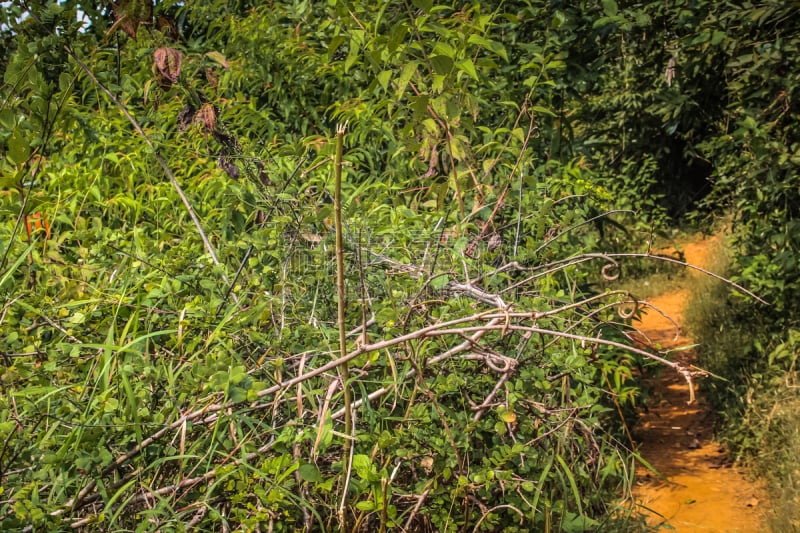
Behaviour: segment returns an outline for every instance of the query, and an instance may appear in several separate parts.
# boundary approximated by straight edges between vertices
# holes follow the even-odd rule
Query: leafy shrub
[[[1,138],[3,179],[0,276],[4,392],[0,405],[3,528],[160,530],[234,528],[383,530],[403,526],[417,530],[587,530],[627,526],[612,503],[628,481],[632,456],[620,442],[625,423],[616,413],[637,399],[630,366],[650,354],[626,348],[625,321],[616,310],[630,300],[625,293],[587,291],[615,263],[599,250],[620,229],[603,213],[612,206],[609,192],[579,157],[548,158],[551,147],[537,140],[538,127],[550,127],[551,75],[564,66],[514,37],[528,21],[473,5],[463,10],[429,4],[354,7],[336,2],[230,6],[221,2],[187,5],[136,0],[105,11],[81,3],[83,26],[73,5],[45,3],[9,19],[16,45],[5,58]],[[345,186],[348,353],[338,350],[331,217],[332,124],[348,121]],[[355,396],[355,429],[347,432],[345,389]],[[336,370],[346,363],[353,378],[345,382]]]

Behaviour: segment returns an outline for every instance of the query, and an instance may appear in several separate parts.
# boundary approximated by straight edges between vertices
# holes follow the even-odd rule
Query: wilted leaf
[[[177,117],[177,121],[178,125],[180,131],[184,131],[194,120],[194,118],[197,112],[195,108],[191,104],[187,104],[179,113]]]
[[[205,73],[208,84],[212,87],[216,89],[218,86],[218,77],[211,68],[206,68]]]
[[[230,178],[235,179],[239,179],[240,172],[238,167],[229,157],[225,156],[220,156],[217,160],[217,166],[226,172]]]
[[[222,132],[214,129],[213,134],[214,139],[225,147],[225,154],[233,152],[237,153],[241,151],[241,147],[238,142],[236,138],[232,135],[228,133]]]
[[[516,418],[516,414],[512,411],[505,411],[501,413],[500,417],[503,422],[508,423],[512,423],[516,422],[517,416]]]
[[[430,156],[428,169],[426,173],[422,177],[422,179],[428,179],[434,176],[437,172],[437,168],[439,160],[439,155],[438,148],[434,145],[430,152]]]
[[[196,114],[194,118],[194,122],[201,125],[209,133],[216,130],[216,113],[212,104],[206,102]]]
[[[255,164],[258,171],[258,177],[262,184],[266,186],[271,186],[272,184],[268,173],[265,169],[264,164],[260,161],[256,159]]]
[[[433,469],[434,463],[433,457],[429,456],[424,456],[420,461],[420,466],[424,469],[426,473],[430,473]]]
[[[156,19],[156,29],[165,35],[173,39],[178,39],[179,35],[177,26],[172,18],[163,15],[159,15]]]
[[[204,54],[208,57],[213,61],[223,67],[227,70],[231,69],[230,68],[229,64],[226,58],[222,53],[215,51],[211,51]]]
[[[166,47],[160,47],[154,53],[154,60],[156,67],[163,78],[171,83],[176,83],[180,75],[182,63],[182,53],[178,50]]]
[[[115,20],[114,24],[108,33],[112,33],[117,28],[119,28],[132,38],[135,38],[138,28],[142,23],[146,23],[151,21],[153,14],[153,7],[152,0],[121,0],[116,3],[112,3],[112,7]]]

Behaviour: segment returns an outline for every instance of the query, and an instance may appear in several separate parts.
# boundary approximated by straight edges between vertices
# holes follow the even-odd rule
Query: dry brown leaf
[[[153,15],[153,5],[152,0],[122,0],[112,4],[112,8],[115,20],[112,31],[117,28],[121,29],[130,37],[135,38],[139,26],[143,23],[147,24],[151,22]]]
[[[166,36],[174,40],[178,40],[179,34],[178,29],[176,24],[172,18],[163,15],[159,15],[156,19],[155,25],[157,30]]]
[[[187,104],[179,113],[177,117],[177,120],[179,131],[184,131],[188,126],[194,122],[194,118],[197,112],[195,108],[191,104]]]
[[[182,63],[182,53],[178,50],[166,47],[160,47],[154,53],[154,60],[157,70],[165,80],[171,83],[176,83],[180,75]]]
[[[219,156],[217,160],[217,166],[221,169],[226,172],[228,176],[232,179],[238,179],[240,175],[240,172],[238,167],[233,160],[226,156]]]
[[[211,68],[206,68],[205,73],[208,84],[215,89],[218,88],[218,78]]]
[[[216,129],[216,113],[212,104],[206,102],[196,114],[194,118],[194,122],[201,125],[208,133],[214,132]]]

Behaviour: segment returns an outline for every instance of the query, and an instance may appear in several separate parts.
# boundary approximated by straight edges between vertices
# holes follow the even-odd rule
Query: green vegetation
[[[798,93],[795,63],[800,35],[797,3],[659,2],[370,2],[121,0],[112,2],[11,1],[0,15],[0,361],[0,529],[67,531],[83,526],[97,530],[531,531],[641,530],[636,513],[614,504],[629,489],[633,460],[625,416],[639,400],[633,367],[657,356],[627,346],[629,295],[605,288],[622,271],[648,268],[621,253],[647,254],[649,239],[677,217],[734,215],[733,274],[771,302],[767,308],[734,294],[722,329],[751,324],[753,331],[715,369],[732,380],[714,383],[733,435],[755,431],[765,438],[730,440],[744,456],[792,434],[795,399],[766,417],[762,408],[793,389],[797,321]],[[789,456],[784,456],[779,476],[797,481]]]

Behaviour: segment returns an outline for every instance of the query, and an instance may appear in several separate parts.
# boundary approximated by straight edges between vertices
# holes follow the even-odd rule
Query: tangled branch
[[[220,420],[220,416],[235,409],[256,411],[274,408],[277,397],[311,379],[327,375],[365,354],[402,349],[410,343],[436,339],[462,339],[439,354],[428,358],[395,377],[395,382],[379,388],[352,402],[351,409],[355,411],[395,391],[401,384],[409,382],[427,370],[454,358],[482,362],[487,371],[498,375],[495,385],[482,401],[473,403],[474,421],[478,421],[495,402],[495,397],[519,367],[519,359],[498,353],[488,345],[487,334],[503,338],[511,334],[527,339],[534,335],[555,340],[570,340],[593,352],[601,346],[627,352],[654,361],[675,371],[686,381],[691,403],[694,399],[693,377],[699,373],[694,367],[687,367],[658,353],[613,340],[570,332],[577,323],[593,317],[603,309],[614,307],[623,319],[631,318],[641,303],[624,291],[610,291],[543,311],[533,309],[519,310],[504,302],[501,295],[566,267],[600,259],[616,267],[616,257],[655,257],[703,270],[668,258],[646,254],[585,254],[532,268],[525,268],[515,263],[504,265],[493,272],[526,271],[532,273],[520,281],[515,281],[497,293],[490,293],[468,281],[450,281],[445,290],[494,308],[424,326],[404,334],[366,344],[360,342],[356,348],[313,369],[300,364],[297,375],[279,382],[258,392],[256,397],[263,399],[274,396],[276,400],[251,402],[241,401],[215,402],[187,413],[147,437],[103,469],[100,477],[107,477],[138,456],[147,448],[173,432],[185,431],[187,422],[196,426],[209,426]],[[187,477],[177,482],[139,493],[128,502],[137,502],[176,493],[180,490],[214,479],[218,474],[218,468],[213,468],[201,476]],[[52,515],[59,515],[84,508],[102,499],[92,479],[80,492]],[[584,316],[560,329],[542,325],[543,322],[579,309],[587,311]],[[255,451],[233,462],[239,463],[251,461],[274,445],[272,440]],[[422,277],[423,272],[421,268],[404,265],[406,275]],[[355,377],[369,375],[370,362],[352,372]],[[348,411],[345,405],[331,414],[333,420],[341,419]],[[124,477],[111,486],[123,486],[135,473]],[[87,522],[83,519],[72,524],[78,528]],[[733,284],[737,289],[749,294],[745,289]],[[299,410],[303,403],[298,393]],[[628,305],[629,309],[620,309],[620,305]],[[372,320],[370,327],[379,326]]]

